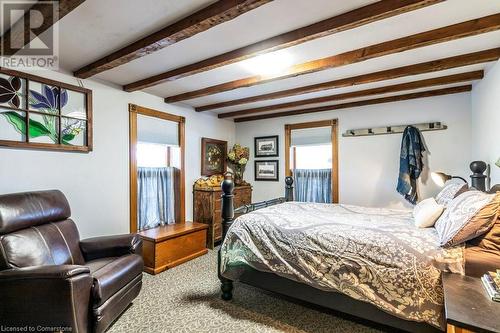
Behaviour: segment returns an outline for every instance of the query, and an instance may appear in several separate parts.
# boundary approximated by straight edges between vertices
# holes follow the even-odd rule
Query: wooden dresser
[[[194,188],[193,191],[193,219],[200,223],[208,224],[207,248],[214,249],[214,243],[222,239],[221,199],[222,191],[219,187],[214,187],[212,188]],[[252,203],[252,186],[239,186],[234,188],[234,204],[235,208]]]

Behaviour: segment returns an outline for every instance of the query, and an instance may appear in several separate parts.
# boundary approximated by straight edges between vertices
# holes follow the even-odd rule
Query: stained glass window
[[[0,74],[0,146],[19,147],[59,150],[71,150],[87,152],[92,149],[91,116],[91,90],[58,82],[14,71],[1,69]]]

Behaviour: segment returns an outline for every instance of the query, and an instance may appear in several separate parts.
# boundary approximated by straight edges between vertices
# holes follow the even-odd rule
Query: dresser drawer
[[[237,208],[244,205],[251,204],[251,191],[247,189],[243,189],[241,190],[236,190],[234,193],[234,207]]]
[[[207,240],[207,247],[213,249],[215,241],[220,241],[222,238],[222,192],[220,188],[206,189],[198,189],[194,188],[193,191],[194,196],[193,201],[194,211],[193,215],[197,221],[207,224],[209,226],[209,230]],[[251,203],[251,196],[252,190],[250,186],[245,186],[243,187],[235,187],[233,194],[233,204],[235,208]]]

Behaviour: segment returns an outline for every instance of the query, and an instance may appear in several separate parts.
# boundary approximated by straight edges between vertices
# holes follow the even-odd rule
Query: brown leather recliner
[[[138,235],[125,235],[93,238],[80,241],[77,227],[70,218],[70,207],[64,195],[59,191],[45,191],[0,195],[0,324],[4,327],[33,327],[37,331],[51,331],[59,327],[61,331],[84,332],[103,332],[128,306],[139,293],[142,285],[143,260],[141,256],[142,242]]]

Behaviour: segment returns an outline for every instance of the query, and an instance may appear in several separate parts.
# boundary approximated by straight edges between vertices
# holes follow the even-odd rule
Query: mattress
[[[340,292],[358,300],[370,303],[391,314],[407,320],[427,323],[444,329],[443,292],[441,281],[441,271],[464,274],[464,246],[442,248],[438,246],[437,234],[434,228],[419,229],[414,225],[411,211],[362,207],[347,205],[289,202],[266,208],[241,216],[234,221],[221,247],[221,275],[235,281],[247,266],[260,271],[269,272],[325,291]]]

